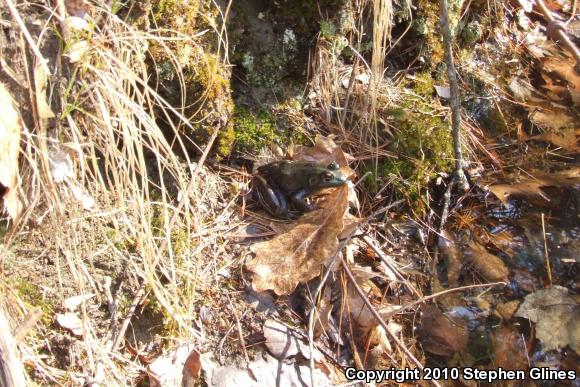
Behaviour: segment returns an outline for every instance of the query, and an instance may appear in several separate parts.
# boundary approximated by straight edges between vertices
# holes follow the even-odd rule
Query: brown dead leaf
[[[502,318],[505,321],[509,321],[513,316],[516,312],[519,306],[519,301],[517,300],[512,300],[514,301],[510,301],[503,303],[501,303],[497,305],[495,310],[495,314]]]
[[[576,124],[577,121],[576,118],[569,114],[565,111],[558,109],[554,109],[550,110],[546,109],[538,109],[530,113],[529,117],[532,122],[541,128],[548,130],[557,131],[564,128],[568,128]]]
[[[195,349],[193,349],[187,358],[184,364],[183,370],[182,381],[182,386],[187,387],[191,386],[191,387],[195,386],[198,382],[201,374],[201,356],[200,352]]]
[[[580,102],[580,76],[575,69],[576,63],[574,59],[570,57],[562,58],[551,56],[542,60],[542,68],[546,74],[542,74],[544,79],[548,76],[556,81],[548,83],[552,85],[565,85],[560,87],[565,87],[570,95],[570,97],[576,107]]]
[[[527,358],[526,344],[524,341],[522,336],[511,326],[502,326],[497,333],[492,336],[493,358],[490,368],[497,369],[500,367],[507,370],[527,370],[529,366]]]
[[[528,294],[516,313],[516,316],[520,317],[527,318],[536,324],[536,336],[542,343],[542,348],[547,351],[563,348],[569,345],[575,352],[580,352],[580,324],[578,324],[580,317],[580,305],[566,287],[555,285],[548,288],[536,290],[534,293]]]
[[[18,160],[20,148],[21,122],[11,96],[8,92],[4,85],[0,82],[0,183],[0,197],[4,204],[4,208],[10,217],[16,219],[21,209],[21,205],[17,196],[18,164]]]
[[[349,213],[348,212],[343,220],[344,222],[344,226],[342,231],[338,238],[341,240],[347,238],[348,236],[358,228],[362,221],[362,219],[354,216]],[[350,188],[349,190],[349,196],[350,194]]]
[[[580,168],[577,167],[555,173],[549,174],[541,173],[533,174],[534,179],[525,179],[513,184],[497,184],[489,186],[488,190],[494,194],[503,204],[507,204],[509,199],[523,199],[540,206],[558,209],[562,202],[561,197],[565,192],[564,188],[580,183]]]
[[[421,308],[420,318],[416,330],[420,341],[425,351],[438,355],[445,356],[452,356],[454,353],[459,352],[465,348],[467,344],[469,335],[467,327],[460,321],[445,315],[435,306],[430,305],[426,305]]]
[[[351,156],[343,152],[340,146],[335,143],[332,136],[326,137],[318,134],[315,139],[315,143],[313,147],[300,145],[295,147],[292,153],[292,159],[315,162],[325,164],[330,164],[331,162],[335,162],[339,164],[343,173],[348,177],[354,176],[354,172],[348,165],[348,160]]]
[[[35,96],[38,113],[40,119],[54,118],[55,116],[50,107],[46,99],[46,90],[48,79],[48,75],[44,66],[40,63],[36,65],[34,72]]]
[[[338,246],[338,236],[343,228],[343,218],[348,208],[348,189],[345,185],[335,189],[331,194],[327,195],[321,209],[307,213],[298,219],[294,227],[268,241],[254,244],[251,250],[257,254],[246,266],[248,270],[255,273],[253,280],[253,289],[258,292],[272,289],[277,295],[290,294],[299,283],[304,283],[319,275],[322,268],[334,254]]]
[[[496,281],[508,281],[509,270],[500,258],[488,252],[483,246],[473,240],[469,245],[465,252],[465,258],[474,268],[477,272],[487,280],[491,282]]]
[[[579,138],[580,140],[580,128],[569,128],[567,129],[563,129],[556,133],[550,132],[530,137],[529,140],[532,140],[548,142],[571,152],[575,152],[577,153],[580,149]]]

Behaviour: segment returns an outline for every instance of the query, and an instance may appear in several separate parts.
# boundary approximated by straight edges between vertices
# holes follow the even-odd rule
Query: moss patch
[[[272,116],[266,112],[262,111],[255,113],[248,109],[243,107],[236,107],[234,110],[234,124],[236,149],[240,151],[246,151],[257,150],[270,144],[277,138],[276,127],[275,122]]]
[[[392,130],[390,150],[397,155],[395,159],[380,159],[378,163],[371,162],[363,165],[361,173],[372,172],[371,176],[367,177],[366,182],[370,192],[376,193],[387,178],[393,182],[395,190],[408,199],[409,204],[414,212],[419,215],[423,215],[428,209],[429,198],[428,189],[429,182],[440,172],[450,172],[454,166],[453,145],[449,122],[445,121],[445,116],[433,109],[433,105],[429,103],[434,92],[434,81],[429,72],[415,74],[412,78],[406,80],[404,86],[410,91],[396,107],[390,107],[381,112],[381,116],[385,118]]]

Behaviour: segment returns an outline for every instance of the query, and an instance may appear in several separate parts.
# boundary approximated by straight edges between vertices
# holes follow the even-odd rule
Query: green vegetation
[[[18,297],[31,306],[42,310],[43,314],[41,319],[44,324],[48,325],[53,322],[55,306],[52,301],[44,296],[39,286],[29,279],[21,278],[17,278],[15,286]]]
[[[380,187],[378,181],[383,181],[387,178],[394,177],[393,182],[396,190],[406,197],[416,213],[421,214],[427,209],[427,186],[430,180],[434,178],[438,172],[450,172],[454,166],[452,138],[448,122],[444,120],[444,115],[432,109],[432,105],[428,103],[434,91],[434,81],[428,71],[416,75],[404,85],[412,92],[405,94],[398,107],[389,108],[381,114],[388,118],[390,126],[394,128],[392,142],[390,149],[397,155],[396,159],[388,159],[380,160],[377,166],[372,163],[363,164],[361,175],[367,172],[373,173],[365,180],[371,192],[376,193]]]
[[[266,112],[262,111],[258,113],[254,113],[248,109],[243,107],[236,107],[234,110],[234,124],[236,148],[241,151],[258,150],[274,141],[277,137],[275,122],[271,115]]]

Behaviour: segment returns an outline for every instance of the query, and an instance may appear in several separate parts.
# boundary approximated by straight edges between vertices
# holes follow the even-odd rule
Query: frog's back
[[[295,192],[308,186],[309,177],[316,168],[317,164],[311,162],[280,160],[258,167],[258,173],[266,178],[270,182],[289,193]]]

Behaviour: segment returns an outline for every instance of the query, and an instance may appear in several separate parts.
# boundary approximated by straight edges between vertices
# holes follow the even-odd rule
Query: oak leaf
[[[304,283],[319,275],[323,266],[336,254],[338,246],[338,236],[343,228],[343,218],[348,209],[348,189],[345,185],[335,189],[332,193],[325,196],[325,200],[319,203],[320,209],[305,214],[297,220],[294,226],[289,230],[279,234],[271,240],[254,244],[251,249],[257,256],[246,265],[247,269],[255,274],[253,281],[253,289],[258,292],[272,289],[277,295],[290,294],[299,283]]]
[[[517,183],[509,184],[495,184],[488,187],[488,190],[494,194],[504,205],[511,199],[524,199],[536,205],[558,209],[562,201],[561,198],[565,192],[565,188],[580,183],[580,168],[572,168],[572,169],[561,171],[556,173],[548,174],[541,173],[535,174],[533,179],[524,179]]]

